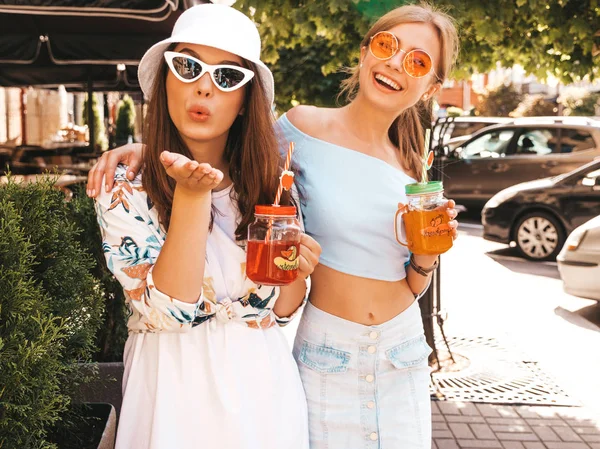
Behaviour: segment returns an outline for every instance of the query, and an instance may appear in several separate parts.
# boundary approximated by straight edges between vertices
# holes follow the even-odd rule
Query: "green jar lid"
[[[442,181],[430,181],[425,183],[415,183],[409,184],[405,186],[405,193],[408,195],[419,195],[435,193],[443,191],[443,185]]]

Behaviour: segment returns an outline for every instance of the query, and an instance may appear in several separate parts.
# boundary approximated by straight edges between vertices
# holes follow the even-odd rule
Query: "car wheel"
[[[513,234],[516,242],[519,253],[524,257],[530,260],[541,261],[555,259],[564,244],[565,238],[564,232],[559,222],[554,216],[540,211],[529,213],[520,218],[517,223]]]

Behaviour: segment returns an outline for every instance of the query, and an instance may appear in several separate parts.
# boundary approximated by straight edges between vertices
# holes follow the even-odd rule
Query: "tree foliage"
[[[492,89],[480,96],[480,100],[476,109],[477,114],[483,116],[491,116],[508,117],[510,113],[516,109],[522,101],[523,97],[512,85],[506,85],[502,84],[494,89]]]
[[[600,76],[600,0],[500,0],[496,1],[464,0],[434,0],[435,6],[446,9],[457,21],[460,35],[461,51],[454,77],[463,78],[475,72],[484,73],[496,67],[498,60],[505,68],[519,63],[529,73],[545,80],[550,73],[564,83],[569,83],[587,75],[592,79]],[[314,104],[333,105],[341,76],[339,69],[357,63],[361,39],[377,17],[404,3],[417,3],[417,1],[379,0],[239,0],[233,5],[254,18],[259,27],[263,42],[263,58],[273,69],[276,82],[278,107],[288,109],[292,100]]]
[[[600,108],[600,92],[589,93],[583,89],[571,89],[571,91],[564,94],[559,97],[559,101],[564,107],[564,115],[583,116],[590,116],[599,115],[595,112]]]
[[[557,115],[558,110],[558,106],[555,102],[545,99],[543,95],[527,95],[514,111],[510,112],[510,116],[515,117],[551,116]]]

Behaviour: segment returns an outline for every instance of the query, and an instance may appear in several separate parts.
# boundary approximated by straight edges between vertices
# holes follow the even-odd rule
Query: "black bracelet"
[[[433,265],[429,268],[424,268],[420,266],[416,263],[414,259],[413,254],[411,254],[410,259],[410,265],[414,270],[414,271],[422,276],[426,277],[436,269],[439,263],[437,258]]]

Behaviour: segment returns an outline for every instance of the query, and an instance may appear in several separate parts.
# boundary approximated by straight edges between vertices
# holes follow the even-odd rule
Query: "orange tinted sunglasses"
[[[387,60],[393,57],[399,51],[405,53],[403,64],[404,71],[410,76],[414,78],[421,78],[432,72],[438,79],[440,79],[433,69],[433,64],[431,56],[425,51],[420,49],[415,49],[408,52],[399,48],[399,43],[397,37],[393,34],[387,31],[383,31],[377,33],[371,37],[369,45],[369,50],[374,57],[381,60]]]

